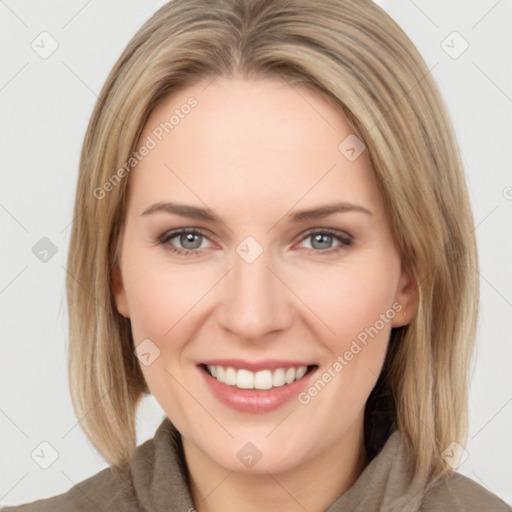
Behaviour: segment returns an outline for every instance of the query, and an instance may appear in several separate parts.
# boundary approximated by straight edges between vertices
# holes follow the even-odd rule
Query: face
[[[232,471],[257,473],[287,471],[327,455],[342,454],[348,443],[362,444],[364,406],[384,363],[391,328],[406,324],[413,309],[414,289],[401,263],[366,150],[354,159],[361,147],[343,141],[354,134],[345,117],[318,94],[273,80],[219,79],[191,87],[163,100],[150,116],[138,143],[150,149],[130,173],[126,220],[122,237],[119,268],[114,275],[117,310],[130,320],[141,369],[150,390],[182,435],[186,454]]]

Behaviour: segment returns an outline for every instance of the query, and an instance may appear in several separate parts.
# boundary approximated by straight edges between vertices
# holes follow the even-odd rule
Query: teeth
[[[284,385],[285,383],[285,374],[284,369],[280,368],[276,370],[273,372],[272,385],[274,387],[279,387]]]
[[[231,386],[238,384],[237,383],[237,373],[234,368],[230,367],[229,367],[225,370],[224,383]]]
[[[244,369],[235,370],[233,367],[226,367],[208,365],[208,370],[212,376],[222,383],[242,389],[250,389],[267,390],[273,387],[280,387],[286,384],[290,384],[296,380],[301,379],[307,373],[307,366],[296,368],[291,367],[286,369],[280,368],[273,370],[268,369],[255,372]]]
[[[288,384],[292,383],[295,379],[296,374],[296,370],[293,368],[288,368],[286,371],[285,376],[285,380],[286,384]]]
[[[264,390],[272,388],[272,374],[270,370],[262,370],[264,371],[259,371],[255,374],[254,381],[254,388]]]
[[[297,369],[296,374],[296,380],[297,380],[303,377],[305,374],[307,370],[307,367],[301,367]]]
[[[244,389],[254,389],[254,383],[255,377],[253,372],[244,369],[240,369],[237,373],[237,377],[236,382],[237,387]]]

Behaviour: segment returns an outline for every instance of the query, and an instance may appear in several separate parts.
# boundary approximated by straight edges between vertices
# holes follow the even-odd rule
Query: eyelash
[[[323,254],[336,254],[353,245],[354,240],[352,236],[332,229],[325,228],[323,229],[314,229],[309,231],[302,237],[301,242],[315,235],[321,234],[330,236],[339,241],[341,245],[328,249],[320,250],[305,248],[309,255],[310,253]],[[168,245],[168,250],[181,256],[198,256],[201,249],[190,250],[188,249],[181,249],[172,244],[169,244],[170,240],[184,234],[193,234],[208,238],[205,233],[200,230],[193,228],[185,228],[163,233],[154,242],[158,245]]]

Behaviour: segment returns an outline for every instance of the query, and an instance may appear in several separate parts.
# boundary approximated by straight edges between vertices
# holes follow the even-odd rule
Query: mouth
[[[317,365],[279,367],[274,369],[268,368],[257,371],[252,371],[245,368],[241,368],[237,369],[232,366],[217,365],[209,364],[200,364],[201,368],[210,376],[219,382],[243,390],[268,390],[292,384],[292,383],[301,379],[316,369]]]
[[[229,360],[206,361],[197,365],[200,372],[206,384],[213,396],[223,404],[238,412],[249,413],[266,413],[277,409],[298,396],[300,392],[304,390],[318,368],[318,364],[309,364],[302,362],[279,361],[273,360],[252,363],[235,359]]]

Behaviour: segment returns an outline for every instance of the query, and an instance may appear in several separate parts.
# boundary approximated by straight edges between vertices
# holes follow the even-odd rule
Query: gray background
[[[0,505],[12,505],[58,494],[108,466],[83,435],[71,406],[67,380],[67,310],[65,300],[65,269],[80,148],[94,103],[108,73],[133,33],[164,1],[79,0],[47,2],[0,0],[1,52],[0,99],[2,108],[0,216],[2,224],[2,263],[0,270],[1,350],[1,402],[0,407],[1,451]],[[512,362],[512,87],[512,3],[508,0],[457,1],[421,0],[381,1],[382,5],[406,31],[420,50],[440,87],[452,117],[462,150],[473,209],[480,254],[481,304],[475,362],[472,371],[470,402],[470,430],[466,447],[468,457],[457,469],[512,504],[512,391],[510,369]],[[151,437],[165,413],[151,396],[138,410],[138,444]],[[50,56],[40,54],[51,49],[53,39],[59,46]],[[47,248],[46,262],[41,261]]]

